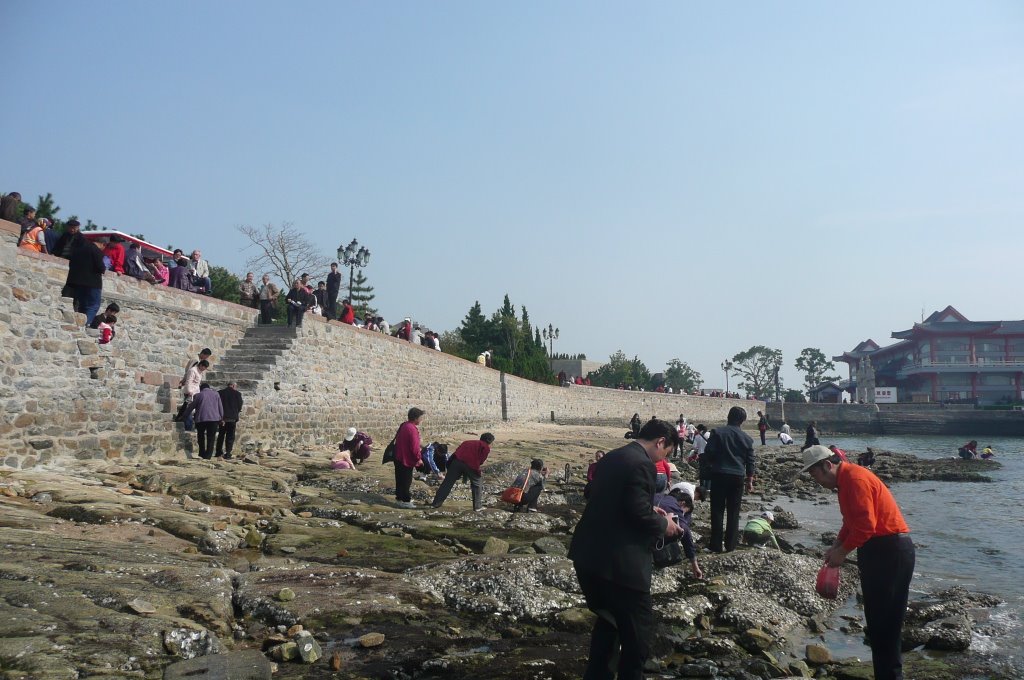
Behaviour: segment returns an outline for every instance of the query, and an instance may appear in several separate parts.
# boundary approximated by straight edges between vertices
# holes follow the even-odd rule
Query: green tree
[[[692,392],[699,389],[703,383],[701,374],[685,363],[676,358],[671,360],[667,365],[664,375],[664,381],[666,386],[671,388],[676,391]]]
[[[739,353],[732,358],[733,364],[733,375],[743,378],[738,387],[758,399],[768,399],[774,394],[775,384],[776,367],[782,365],[782,355],[781,350],[769,348],[765,346],[753,346],[747,350]]]
[[[528,313],[524,306],[521,322],[517,317],[509,296],[505,295],[502,306],[488,318],[484,316],[480,303],[476,301],[470,309],[457,330],[442,334],[442,351],[471,360],[475,359],[479,353],[487,349],[492,350],[492,359],[494,367],[505,372],[539,382],[552,383],[554,379],[551,373],[543,346],[539,346],[536,341],[536,331],[530,323]]]
[[[630,361],[621,349],[611,355],[608,362],[589,374],[593,385],[608,387],[617,387],[621,385],[638,387],[647,386],[650,382],[651,374],[645,365],[636,356]]]
[[[459,329],[465,350],[472,355],[465,358],[473,358],[488,347],[493,335],[491,325],[488,319],[483,315],[480,302],[476,301],[468,312]]]
[[[48,218],[55,222],[57,221],[56,215],[60,212],[61,208],[55,202],[52,193],[48,192],[45,196],[40,195],[37,200],[36,211],[37,218]]]
[[[218,299],[236,303],[240,303],[240,297],[239,286],[242,280],[223,267],[215,265],[210,265],[210,276],[212,284],[212,296]]]
[[[795,367],[805,375],[804,386],[809,397],[812,389],[823,382],[832,381],[838,381],[840,377],[826,374],[835,369],[834,363],[826,357],[820,349],[814,348],[804,348],[795,361]]]
[[[807,400],[804,395],[800,390],[790,388],[785,390],[783,394],[783,400],[788,403],[806,403]]]
[[[353,306],[358,317],[365,319],[369,316],[378,316],[378,310],[370,305],[375,297],[374,291],[374,287],[367,285],[367,280],[362,271],[363,270],[359,270],[354,277],[351,288],[349,291],[349,299]]]

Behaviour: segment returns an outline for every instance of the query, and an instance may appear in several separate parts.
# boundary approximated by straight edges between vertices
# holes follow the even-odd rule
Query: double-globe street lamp
[[[357,239],[354,238],[347,246],[339,246],[337,253],[338,260],[345,266],[350,267],[350,281],[348,297],[350,303],[353,303],[352,296],[352,289],[354,281],[354,273],[355,269],[364,267],[368,264],[371,252],[366,248],[359,245]]]
[[[553,371],[553,343],[559,336],[559,329],[554,327],[551,323],[547,328],[542,328],[542,337],[549,343],[549,369]]]

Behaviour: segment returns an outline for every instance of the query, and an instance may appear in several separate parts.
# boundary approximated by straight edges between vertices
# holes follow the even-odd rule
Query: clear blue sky
[[[476,299],[491,313],[506,293],[538,323],[562,329],[554,350],[603,358],[620,348],[657,371],[673,356],[692,363],[710,386],[722,386],[721,360],[756,343],[783,349],[787,385],[801,381],[791,362],[804,346],[836,354],[869,336],[886,345],[889,334],[950,303],[971,319],[1023,318],[1019,296],[1024,236],[1024,4],[1016,2],[713,3],[273,2],[60,2],[5,0],[2,53],[8,96],[0,116],[0,189],[33,198],[49,190],[68,213],[184,247],[201,247],[212,262],[245,272],[236,225],[293,222],[329,253],[355,236],[374,253],[366,274],[388,319],[411,315],[440,332],[455,327]]]

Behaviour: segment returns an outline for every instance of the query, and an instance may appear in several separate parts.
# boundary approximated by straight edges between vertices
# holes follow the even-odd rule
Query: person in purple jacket
[[[202,382],[199,393],[193,397],[186,410],[185,416],[195,412],[195,422],[199,447],[199,456],[204,459],[209,459],[213,456],[217,431],[224,415],[220,394],[211,388],[210,383]]]
[[[396,493],[397,506],[405,508],[416,508],[411,499],[411,486],[414,470],[420,462],[420,433],[417,427],[421,422],[426,412],[421,409],[414,407],[408,411],[407,421],[400,426],[396,435],[394,460]]]

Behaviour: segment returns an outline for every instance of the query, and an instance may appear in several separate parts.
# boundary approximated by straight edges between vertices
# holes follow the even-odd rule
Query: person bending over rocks
[[[520,473],[513,482],[511,486],[524,488],[521,501],[512,507],[511,511],[513,515],[520,511],[538,512],[538,500],[543,490],[544,484],[548,471],[542,459],[533,459],[529,468]]]
[[[856,550],[867,628],[875,680],[899,680],[903,679],[901,637],[915,561],[915,548],[906,523],[890,491],[881,480],[866,468],[842,462],[823,446],[812,446],[803,453],[803,472],[807,472],[817,484],[828,489],[838,489],[838,500],[843,523],[833,544],[825,554],[826,563],[833,568],[841,566],[850,552]]]
[[[486,460],[489,454],[491,445],[494,441],[494,436],[490,433],[483,433],[478,440],[471,440],[463,442],[456,450],[449,461],[446,475],[444,480],[438,489],[431,504],[432,508],[437,509],[441,507],[453,487],[464,475],[469,478],[471,487],[473,510],[478,512],[483,510],[482,499],[482,475],[480,467]]]
[[[372,451],[371,447],[373,442],[371,437],[365,433],[357,430],[355,427],[350,427],[346,432],[343,442],[339,444],[339,451],[347,452],[351,454],[351,462],[356,465],[361,463],[368,459],[371,455]]]
[[[702,579],[703,575],[698,563],[696,555],[696,549],[691,531],[692,513],[694,506],[694,496],[697,492],[698,488],[689,483],[681,482],[672,486],[668,493],[655,495],[654,500],[656,506],[661,508],[674,518],[676,522],[684,531],[680,539],[682,551],[690,564],[691,571],[695,578]]]
[[[770,511],[765,511],[757,518],[749,520],[745,525],[743,531],[743,540],[746,545],[755,546],[762,546],[770,543],[777,549],[781,549],[773,532],[772,523],[774,520],[774,514]]]

